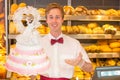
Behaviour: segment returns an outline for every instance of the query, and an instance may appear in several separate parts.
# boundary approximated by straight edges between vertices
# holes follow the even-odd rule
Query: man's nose
[[[58,20],[55,18],[53,18],[53,22],[56,22]]]

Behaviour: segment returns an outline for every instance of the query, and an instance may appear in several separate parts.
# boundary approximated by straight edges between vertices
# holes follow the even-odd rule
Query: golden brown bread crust
[[[87,15],[88,11],[87,13],[88,9],[85,7],[83,6],[79,6],[75,8],[75,15]]]
[[[63,8],[65,15],[73,15],[74,13],[74,8],[71,6],[64,6]]]

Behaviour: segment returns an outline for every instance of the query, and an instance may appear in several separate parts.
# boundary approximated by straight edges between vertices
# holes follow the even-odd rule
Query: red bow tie
[[[63,38],[58,38],[60,39],[55,40],[57,39],[51,39],[51,45],[54,45],[57,41],[59,43],[63,43]]]

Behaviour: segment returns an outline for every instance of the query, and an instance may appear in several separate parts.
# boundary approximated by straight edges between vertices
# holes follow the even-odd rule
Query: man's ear
[[[64,18],[62,21],[63,24],[64,20]]]
[[[48,23],[47,20],[48,21],[46,17],[46,22],[47,23]]]

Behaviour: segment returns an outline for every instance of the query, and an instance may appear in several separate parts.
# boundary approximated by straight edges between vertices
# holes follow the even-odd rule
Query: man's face
[[[59,9],[55,8],[53,9],[51,9],[47,15],[47,17],[46,21],[48,25],[50,28],[51,32],[57,32],[61,31],[61,28],[63,21],[62,15]]]

